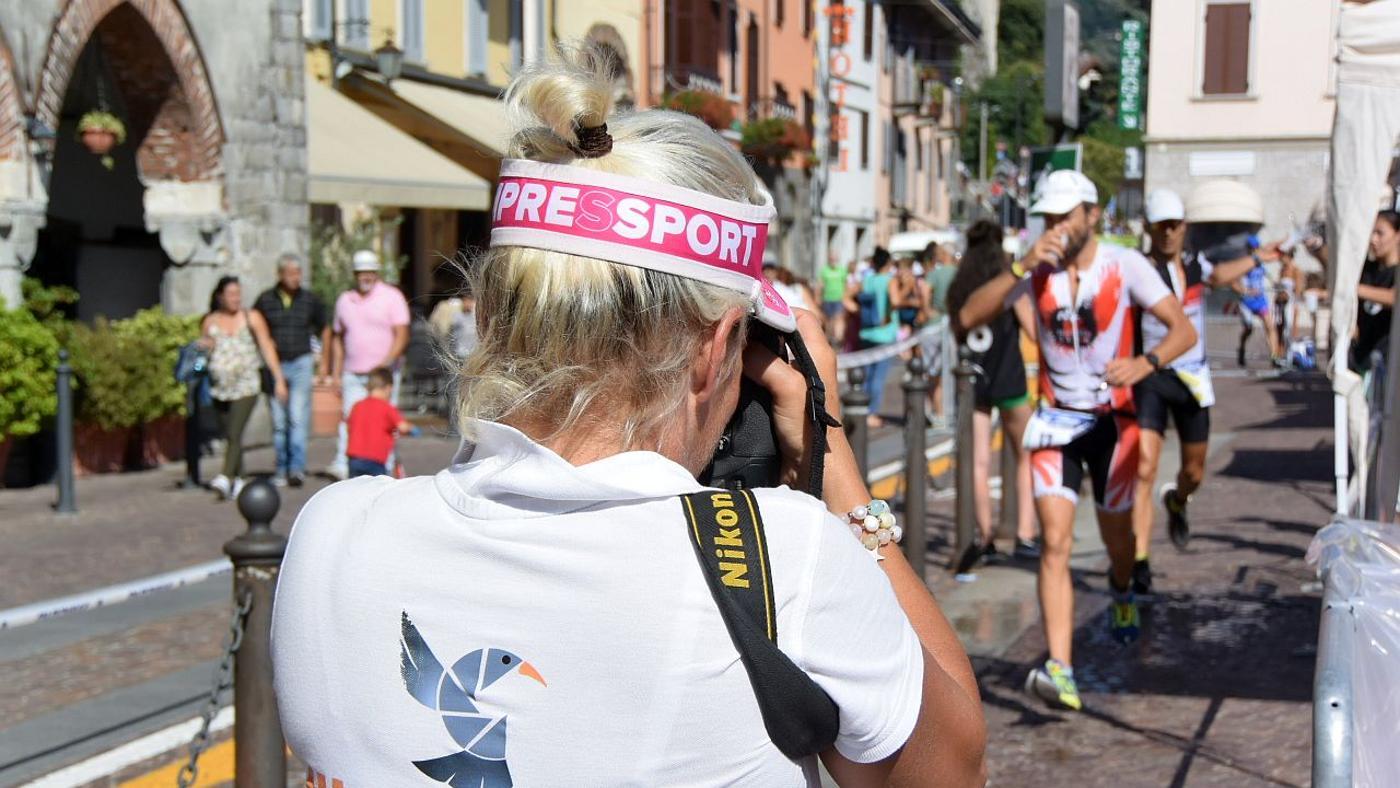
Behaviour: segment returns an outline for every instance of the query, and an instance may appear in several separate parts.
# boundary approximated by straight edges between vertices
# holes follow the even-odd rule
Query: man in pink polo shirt
[[[345,419],[354,405],[367,396],[368,372],[380,366],[393,371],[392,403],[396,404],[401,374],[401,361],[409,341],[410,314],[405,298],[397,288],[382,281],[380,275],[381,265],[377,254],[369,250],[359,250],[351,258],[357,289],[342,293],[336,301],[332,343],[332,377],[341,383],[342,412],[336,456],[326,472],[334,478],[343,479],[348,475],[346,452],[347,432]]]

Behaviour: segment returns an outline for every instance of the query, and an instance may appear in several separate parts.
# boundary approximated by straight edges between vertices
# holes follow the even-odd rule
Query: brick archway
[[[24,143],[23,122],[24,109],[13,56],[1,30],[0,33],[0,160],[21,158]]]
[[[159,42],[174,71],[176,94],[167,108],[162,108],[156,122],[179,127],[186,144],[181,146],[179,166],[165,167],[159,172],[146,171],[158,157],[146,155],[142,162],[143,175],[158,180],[172,179],[185,182],[211,180],[222,175],[221,152],[224,137],[215,100],[201,53],[177,0],[66,0],[51,35],[35,99],[35,115],[51,129],[58,129],[65,96],[79,59],[90,39],[109,15],[124,6],[138,14]]]

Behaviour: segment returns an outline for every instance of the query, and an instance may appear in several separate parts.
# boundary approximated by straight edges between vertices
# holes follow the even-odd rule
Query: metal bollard
[[[847,391],[842,397],[843,411],[846,419],[844,427],[862,478],[868,482],[868,427],[866,419],[869,414],[870,395],[865,391],[865,368],[857,366],[849,369],[847,375],[849,386]]]
[[[280,506],[278,493],[266,479],[260,478],[246,485],[237,501],[240,512],[248,523],[247,532],[229,541],[223,548],[234,564],[234,597],[236,601],[250,594],[251,604],[244,625],[244,635],[236,656],[234,676],[234,732],[236,757],[235,784],[238,788],[267,788],[286,785],[285,746],[274,692],[270,651],[270,627],[273,598],[279,569],[287,544],[286,538],[271,531],[271,523]]]
[[[906,416],[905,433],[906,453],[905,464],[904,535],[903,545],[906,557],[922,580],[926,566],[926,552],[927,460],[926,456],[925,395],[927,391],[926,366],[920,355],[915,354],[907,364],[908,380],[903,383]]]
[[[955,569],[966,552],[977,541],[977,533],[975,509],[975,493],[973,489],[973,455],[972,432],[974,406],[973,380],[979,368],[969,360],[967,348],[962,347],[959,354],[960,360],[954,371],[956,378],[957,423],[955,436],[956,492],[955,515],[955,547],[951,566]]]
[[[1001,485],[1001,495],[999,519],[997,535],[1008,538],[1017,536],[1019,505],[1017,479],[1019,470],[1015,450],[1003,420],[1002,431],[1002,445],[1000,465]]]
[[[75,514],[77,510],[75,498],[73,465],[74,461],[72,369],[69,363],[69,352],[65,349],[59,349],[59,361],[56,372],[57,400],[56,427],[56,479],[58,499],[55,508],[58,514]]]

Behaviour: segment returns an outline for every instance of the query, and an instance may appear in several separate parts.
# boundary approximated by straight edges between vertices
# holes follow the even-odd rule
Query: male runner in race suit
[[[1134,642],[1139,634],[1139,616],[1130,581],[1134,552],[1131,517],[1138,465],[1138,440],[1131,387],[1193,346],[1196,334],[1180,305],[1144,257],[1135,251],[1098,244],[1093,232],[1100,215],[1095,186],[1078,171],[1056,171],[1045,178],[1030,212],[1043,216],[1046,229],[1023,260],[973,293],[955,318],[967,329],[989,322],[1027,287],[1036,311],[1041,361],[1040,406],[1028,434],[1036,424],[1076,424],[1074,430],[1045,429],[1045,441],[1031,437],[1034,492],[1044,539],[1038,589],[1050,659],[1028,675],[1027,689],[1052,705],[1076,710],[1082,706],[1072,672],[1073,589],[1069,565],[1078,492],[1087,471],[1096,502],[1100,531],[1110,559],[1110,633],[1123,644]],[[1163,340],[1141,355],[1135,355],[1134,308],[1147,309],[1169,329]]]
[[[1187,213],[1180,197],[1170,190],[1157,190],[1148,195],[1145,212],[1151,241],[1150,260],[1160,276],[1180,302],[1196,333],[1196,343],[1185,353],[1135,386],[1134,395],[1140,438],[1137,490],[1133,508],[1133,525],[1136,541],[1136,558],[1133,568],[1133,589],[1138,594],[1150,593],[1152,582],[1149,555],[1154,515],[1152,492],[1169,415],[1174,423],[1181,442],[1181,465],[1174,483],[1164,484],[1159,495],[1168,516],[1168,534],[1177,548],[1184,548],[1190,537],[1185,505],[1203,478],[1214,395],[1206,352],[1205,315],[1205,288],[1228,286],[1263,264],[1264,257],[1257,253],[1217,265],[1194,252],[1184,252]],[[1141,346],[1154,347],[1166,339],[1169,327],[1150,313],[1141,314]],[[1268,255],[1275,248],[1271,245],[1262,250]]]

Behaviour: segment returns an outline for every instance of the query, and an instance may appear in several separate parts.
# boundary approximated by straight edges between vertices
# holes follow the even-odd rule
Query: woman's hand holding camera
[[[782,457],[781,481],[795,489],[805,489],[814,429],[809,412],[807,382],[801,371],[778,357],[760,343],[752,342],[744,350],[744,374],[767,389],[773,396],[772,418]],[[827,430],[828,451],[823,478],[823,498],[833,512],[845,512],[869,500],[869,493],[860,475],[844,432],[840,427]],[[835,352],[828,343],[819,319],[807,310],[794,309],[799,331],[825,386],[827,412],[838,417],[841,411]]]

